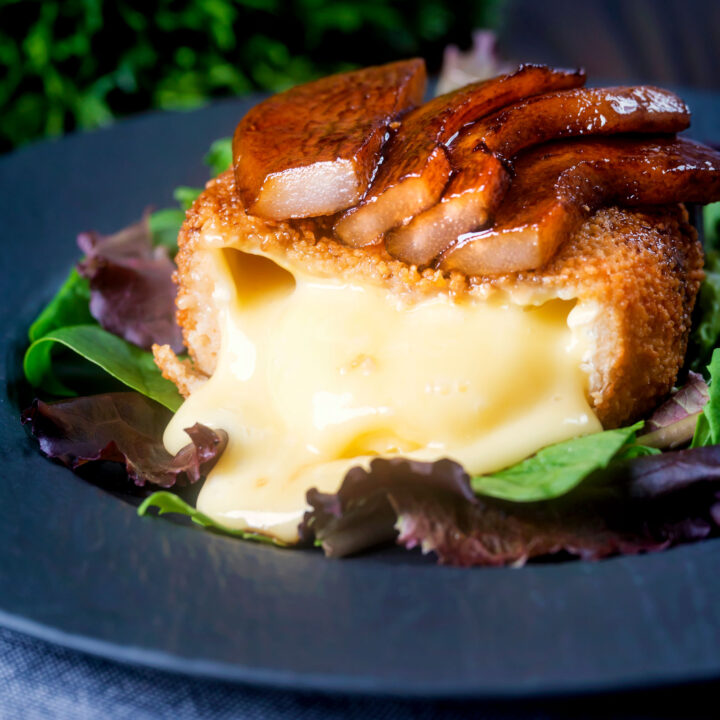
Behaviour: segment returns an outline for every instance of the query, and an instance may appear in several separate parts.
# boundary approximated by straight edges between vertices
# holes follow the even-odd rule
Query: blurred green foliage
[[[428,58],[431,70],[437,70],[446,43],[468,45],[472,28],[494,26],[501,0],[464,0],[452,3],[441,0],[173,0],[0,0],[0,152],[37,137],[104,125],[119,115],[153,108],[193,108],[214,97],[233,95],[257,89],[277,91],[334,71],[416,55]]]

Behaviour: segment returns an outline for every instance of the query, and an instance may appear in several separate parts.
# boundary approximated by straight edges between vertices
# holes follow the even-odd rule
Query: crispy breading
[[[198,382],[213,372],[220,341],[212,301],[212,277],[204,266],[207,256],[202,249],[229,247],[267,255],[308,274],[382,285],[408,299],[443,293],[456,300],[485,298],[494,293],[507,293],[512,302],[537,304],[554,299],[573,300],[588,318],[582,330],[590,345],[590,356],[583,364],[589,375],[589,399],[604,427],[615,427],[645,414],[671,390],[684,358],[693,307],[702,277],[703,251],[682,205],[637,209],[604,208],[593,215],[542,270],[485,278],[418,268],[391,258],[382,245],[355,249],[332,240],[330,226],[312,221],[270,222],[247,215],[235,191],[231,170],[211,181],[190,210],[179,236],[178,271],[178,317],[193,364],[181,363],[167,347],[155,349],[156,363],[186,396]]]
[[[163,376],[175,384],[183,397],[188,397],[193,390],[209,376],[199,371],[194,363],[188,359],[180,360],[169,345],[163,345],[153,344],[152,350],[155,363],[162,369]]]

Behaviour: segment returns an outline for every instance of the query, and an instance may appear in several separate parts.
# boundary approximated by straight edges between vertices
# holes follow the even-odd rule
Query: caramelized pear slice
[[[405,262],[422,267],[427,266],[461,235],[485,226],[490,219],[491,213],[500,203],[511,183],[511,174],[496,155],[478,152],[469,156],[462,171],[451,180],[439,201],[435,205],[416,216],[409,222],[388,232],[385,239],[386,247],[391,255]]]
[[[485,150],[508,159],[528,147],[554,139],[584,135],[604,135],[622,133],[676,133],[690,126],[690,111],[680,97],[667,90],[650,86],[631,86],[604,88],[581,88],[528,98],[490,117],[484,118],[468,130],[465,148],[460,142],[457,147],[466,153],[474,139],[476,149],[482,143]]]
[[[390,125],[405,112],[422,102],[426,78],[424,62],[419,58],[331,76],[299,86],[270,98],[251,109],[238,124],[233,139],[233,160],[238,192],[248,212],[267,219],[278,220],[331,214],[355,205],[364,196],[375,170]]]
[[[537,148],[520,157],[515,166],[516,176],[496,215],[494,226],[486,231],[463,234],[441,257],[439,264],[443,270],[458,270],[469,275],[491,275],[536,269],[544,265],[597,207],[608,204],[647,205],[687,202],[707,203],[720,200],[720,153],[698,143],[684,139],[653,138],[645,140],[615,138],[603,140],[590,139],[559,142]]]
[[[463,126],[522,98],[550,91],[580,86],[585,82],[584,72],[551,69],[545,66],[525,65],[513,73],[470,85],[437,98],[409,113],[404,119],[396,135],[389,142],[381,165],[367,195],[358,206],[347,211],[335,224],[335,233],[340,240],[351,246],[362,246],[379,243],[386,231],[401,224],[436,203],[440,197],[451,172],[451,167],[445,146]]]
[[[426,266],[461,235],[483,227],[494,213],[510,183],[510,175],[502,161],[531,146],[550,140],[573,136],[627,133],[672,133],[685,129],[691,123],[689,110],[680,98],[668,91],[651,87],[640,86],[598,89],[580,88],[528,98],[474,124],[463,130],[449,149],[451,164],[456,171],[437,205],[413,218],[409,223],[390,232],[386,239],[387,248],[392,255],[408,263]]]

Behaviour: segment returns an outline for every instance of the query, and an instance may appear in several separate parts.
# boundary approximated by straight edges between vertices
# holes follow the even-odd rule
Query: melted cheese
[[[229,446],[199,492],[198,509],[229,527],[258,530],[290,543],[297,539],[297,526],[306,508],[306,491],[312,487],[334,493],[349,467],[368,463],[373,456],[399,455],[428,461],[450,456],[473,473],[486,473],[511,465],[549,444],[602,429],[586,398],[587,375],[581,369],[583,349],[567,325],[572,303],[556,300],[537,306],[521,306],[504,299],[454,301],[444,296],[407,303],[380,287],[349,284],[284,269],[268,258],[226,249],[208,250],[215,277],[213,300],[219,315],[222,340],[215,374],[188,398],[165,431],[165,445],[170,452],[176,452],[189,441],[183,429],[197,422],[229,432]]]

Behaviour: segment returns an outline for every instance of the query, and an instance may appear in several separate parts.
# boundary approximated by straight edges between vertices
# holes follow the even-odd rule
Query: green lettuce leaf
[[[89,311],[90,290],[88,280],[80,276],[74,267],[51,301],[41,312],[29,329],[28,335],[31,343],[49,332],[65,326],[83,324],[96,324]]]
[[[89,311],[90,293],[89,283],[73,267],[63,285],[29,328],[29,338],[32,344],[26,353],[24,364],[26,377],[31,384],[58,396],[72,396],[77,394],[58,378],[53,369],[53,349],[58,344],[65,346],[128,386],[174,410],[179,406],[181,399],[174,386],[163,378],[153,363],[151,354],[135,348],[122,340],[102,330]],[[182,186],[176,189],[174,195],[181,207],[163,209],[150,214],[149,223],[153,244],[168,248],[172,254],[177,253],[177,237],[187,210],[203,189]],[[214,141],[204,159],[214,177],[225,170],[232,164],[231,137]]]
[[[709,362],[713,350],[718,344],[720,337],[720,253],[711,251],[706,254],[705,271],[706,276],[700,288],[694,313],[694,322],[689,344],[688,357],[690,358],[689,367],[693,370],[699,372],[704,371]]]
[[[693,439],[690,448],[703,447],[720,443],[720,349],[716,349],[713,353],[710,363],[707,368],[710,376],[709,389],[709,399],[698,419]]]
[[[706,250],[720,250],[720,201],[706,205],[703,209],[703,225],[705,244]]]
[[[155,508],[159,515],[173,513],[190,517],[193,522],[205,528],[213,529],[222,533],[244,539],[270,543],[281,546],[286,546],[280,541],[255,533],[229,528],[216,522],[190,505],[177,495],[168,491],[157,491],[146,498],[138,508],[137,512],[139,516],[146,516],[151,508]]]
[[[227,137],[216,140],[212,143],[209,150],[204,158],[204,162],[210,168],[211,177],[215,177],[229,168],[232,163],[232,138]],[[202,192],[204,188],[200,188],[185,186],[179,186],[174,191],[173,196],[180,206],[182,212],[187,211]]]
[[[633,442],[631,442],[623,446],[613,459],[613,461],[623,461],[643,457],[662,454],[662,450],[658,448],[643,444],[641,436]]]
[[[203,190],[200,188],[181,186],[174,191],[174,196],[181,208],[165,208],[152,213],[149,217],[150,228],[154,244],[167,247],[173,256],[177,251],[177,237],[185,217],[185,212]],[[204,158],[204,162],[210,169],[211,177],[215,177],[229,168],[232,163],[232,137],[224,137],[213,142]]]
[[[232,152],[232,137],[226,137],[214,141],[204,159],[205,164],[209,167],[213,178],[230,168],[233,159]]]
[[[173,257],[178,251],[177,239],[180,228],[185,218],[185,213],[182,209],[176,208],[167,208],[151,213],[148,220],[153,244],[157,246],[165,246]]]
[[[471,487],[476,494],[517,502],[528,502],[545,500],[561,496],[575,487],[592,472],[604,468],[627,446],[634,449],[630,452],[635,456],[646,454],[645,450],[632,445],[637,430],[642,426],[642,422],[629,427],[605,431],[573,439],[543,448],[535,455],[513,466],[490,475],[471,477]]]
[[[97,325],[85,325],[57,328],[34,341],[26,352],[24,360],[25,375],[31,385],[42,388],[56,395],[71,395],[76,394],[61,383],[52,371],[52,350],[55,345],[62,345],[94,364],[127,386],[160,403],[175,412],[182,403],[182,399],[174,385],[163,377],[154,362],[151,354],[104,330]]]
[[[187,211],[202,192],[203,188],[190,187],[186,186],[180,186],[174,189],[173,196],[178,203],[183,211]]]

